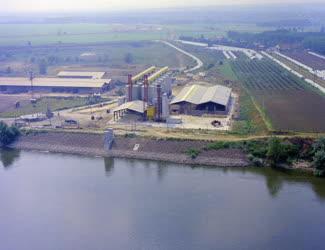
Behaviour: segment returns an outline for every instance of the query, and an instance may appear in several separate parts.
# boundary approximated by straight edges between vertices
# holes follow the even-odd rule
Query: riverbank
[[[104,137],[102,134],[80,133],[50,132],[45,132],[35,133],[33,132],[22,136],[10,147],[23,150],[32,150],[87,155],[91,156],[114,157],[153,160],[170,162],[197,165],[201,165],[227,167],[245,167],[250,165],[245,153],[241,150],[235,149],[203,150],[207,143],[204,141],[182,140],[172,140],[152,139],[136,137],[117,137],[115,140],[111,150],[104,149]],[[190,149],[194,149],[201,150],[201,153],[194,159],[186,152]]]

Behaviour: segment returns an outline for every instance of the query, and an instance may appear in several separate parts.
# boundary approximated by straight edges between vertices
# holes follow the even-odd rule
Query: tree
[[[313,163],[316,169],[318,170],[325,171],[325,151],[323,150],[321,150],[316,152],[313,158]]]
[[[313,149],[314,155],[313,160],[313,164],[316,170],[315,174],[320,176],[325,174],[325,137],[322,137],[315,141],[315,142],[313,145]]]
[[[43,75],[47,74],[47,64],[45,60],[43,58],[39,63],[39,73]]]
[[[279,162],[281,158],[282,152],[282,146],[279,139],[277,138],[271,138],[268,145],[267,157],[270,162],[271,166],[276,166]]]
[[[6,124],[4,122],[0,122],[0,146],[4,146],[8,145],[16,140],[17,138],[20,134],[20,132],[18,128],[14,126],[10,126],[10,127]]]
[[[124,61],[128,64],[129,64],[133,63],[134,59],[132,54],[131,53],[127,53],[126,55],[125,53]]]
[[[325,151],[325,137],[321,137],[315,141],[313,145],[313,150],[315,154],[318,151]]]
[[[11,74],[12,72],[12,70],[10,66],[9,65],[6,69],[6,74]]]

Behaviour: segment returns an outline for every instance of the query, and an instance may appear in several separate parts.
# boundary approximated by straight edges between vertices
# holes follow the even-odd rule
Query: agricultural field
[[[94,104],[105,101],[110,100],[106,98],[79,97],[42,97],[37,100],[36,104],[31,104],[29,95],[1,95],[0,112],[0,118],[14,118],[18,117],[22,115],[38,113],[46,113],[48,108],[52,111],[57,111],[77,107]],[[16,108],[15,104],[18,100],[20,103],[20,107]]]
[[[309,54],[307,51],[296,51],[292,52],[284,52],[283,54],[304,64],[314,69],[315,70],[325,70],[325,59]]]
[[[323,107],[325,107],[325,97],[312,88],[306,83],[267,59],[259,60],[236,60],[231,62],[231,66],[237,77],[241,81],[248,92],[258,104],[260,111],[264,117],[265,122],[273,129],[277,130],[286,131],[321,132],[325,132],[325,111]]]
[[[304,76],[305,78],[313,80],[313,81],[322,86],[325,87],[325,80],[319,77],[318,77],[314,74],[313,74],[306,69],[287,59],[275,53],[270,54],[275,58],[282,62],[292,69]]]
[[[122,43],[110,43],[94,45],[65,45],[49,46],[13,47],[0,47],[0,58],[1,62],[0,71],[0,75],[17,76],[22,76],[26,75],[27,69],[32,68],[38,74],[40,64],[45,63],[47,67],[47,73],[50,75],[56,75],[57,71],[62,70],[77,70],[108,71],[113,74],[116,70],[124,70],[123,75],[127,75],[128,71],[133,67],[140,66],[141,69],[149,65],[164,66],[168,66],[172,68],[181,68],[193,63],[191,58],[176,51],[163,43],[153,42],[126,42]],[[114,79],[114,74],[109,77]],[[122,72],[118,72],[119,77]],[[10,66],[10,72],[7,71]]]

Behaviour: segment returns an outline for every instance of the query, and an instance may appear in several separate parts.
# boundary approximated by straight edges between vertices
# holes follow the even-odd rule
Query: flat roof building
[[[171,113],[181,114],[200,115],[205,113],[214,114],[227,114],[230,105],[231,97],[231,89],[227,87],[219,85],[209,86],[201,85],[197,85],[197,84],[184,87],[179,94],[174,97],[171,102]]]

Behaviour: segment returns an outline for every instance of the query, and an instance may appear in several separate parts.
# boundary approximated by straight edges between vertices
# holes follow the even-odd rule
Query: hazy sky
[[[55,11],[59,10],[64,11],[96,10],[129,10],[136,9],[161,8],[187,6],[221,5],[244,4],[261,4],[284,3],[288,4],[293,3],[307,3],[309,0],[0,0],[1,4],[1,8],[3,12],[22,11]],[[325,0],[317,0],[321,2]]]

